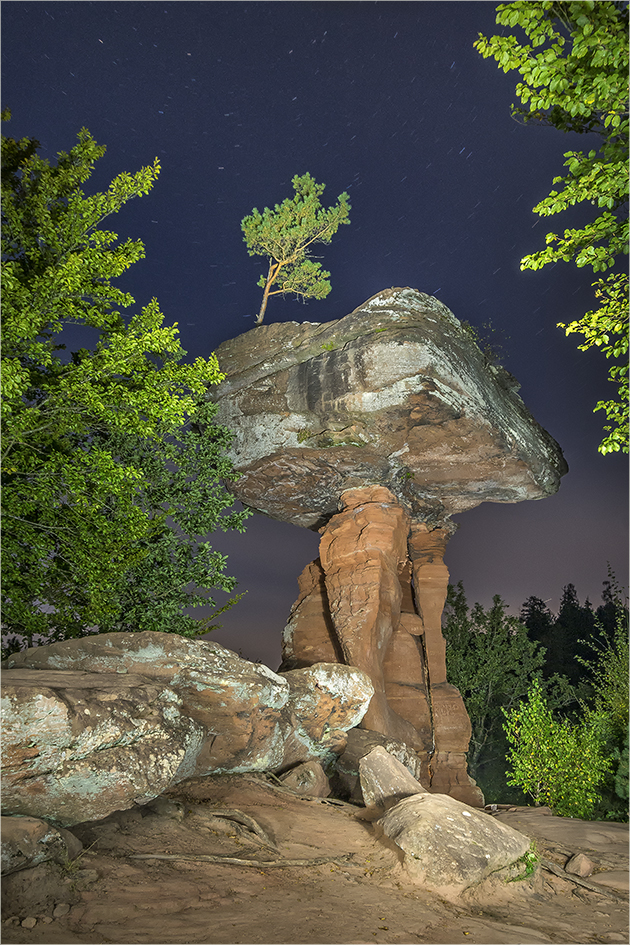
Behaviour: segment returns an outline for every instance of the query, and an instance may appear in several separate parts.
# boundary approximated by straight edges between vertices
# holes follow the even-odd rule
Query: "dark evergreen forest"
[[[472,735],[468,756],[468,770],[483,790],[487,803],[531,804],[532,798],[510,782],[509,743],[505,728],[507,715],[523,708],[538,681],[546,705],[559,729],[568,732],[587,732],[608,768],[599,787],[598,797],[590,816],[594,819],[628,820],[628,601],[610,570],[597,606],[587,599],[581,604],[574,584],[565,585],[557,614],[552,612],[541,598],[531,595],[523,604],[519,617],[508,615],[506,605],[497,594],[490,608],[468,605],[462,583],[449,587],[443,627],[447,645],[448,681],[459,688],[471,719]],[[560,758],[555,778],[566,777]],[[540,743],[542,755],[546,740],[541,722]]]

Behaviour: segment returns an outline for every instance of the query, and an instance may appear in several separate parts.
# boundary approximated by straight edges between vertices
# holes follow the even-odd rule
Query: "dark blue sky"
[[[344,316],[382,288],[407,285],[439,297],[459,318],[481,328],[490,322],[505,367],[519,379],[525,405],[562,446],[570,468],[556,497],[514,505],[485,504],[456,518],[461,527],[450,543],[447,560],[453,582],[462,580],[470,602],[488,603],[497,592],[517,611],[528,595],[540,596],[556,609],[565,583],[575,583],[579,597],[598,602],[609,561],[623,585],[628,579],[627,457],[598,455],[603,417],[591,411],[598,399],[610,397],[606,362],[597,352],[579,353],[576,340],[555,327],[593,308],[592,273],[564,263],[538,272],[520,272],[520,257],[543,247],[545,232],[584,221],[583,210],[547,221],[531,213],[562,171],[563,152],[592,146],[584,137],[519,124],[509,117],[516,79],[473,50],[476,35],[496,33],[494,2],[284,2],[280,3],[166,2],[3,2],[3,103],[14,115],[5,133],[39,138],[46,158],[72,147],[83,125],[108,149],[86,189],[103,189],[119,171],[134,171],[160,157],[163,172],[149,197],[129,203],[111,225],[123,237],[143,239],[147,256],[119,282],[142,305],[157,296],[168,323],[178,322],[188,357],[207,356],[224,340],[252,328],[262,291],[255,285],[265,260],[248,257],[239,226],[243,215],[292,195],[291,177],[308,171],[327,186],[324,203],[346,190],[352,202],[351,221],[321,253],[333,290],[325,301],[271,300],[265,320],[326,321]],[[214,639],[274,667],[279,663],[280,633],[297,591],[297,574],[317,553],[318,535],[257,516],[244,536],[216,536],[215,546],[230,554],[229,569],[248,596],[227,615]]]

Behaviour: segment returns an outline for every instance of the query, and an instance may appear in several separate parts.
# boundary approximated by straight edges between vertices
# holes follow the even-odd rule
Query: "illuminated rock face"
[[[396,496],[413,518],[434,527],[484,501],[509,502],[542,498],[555,492],[567,467],[557,443],[534,420],[517,394],[518,382],[502,369],[489,364],[469,333],[441,302],[411,288],[384,290],[341,320],[319,324],[294,322],[262,325],[221,345],[216,353],[226,380],[209,394],[219,406],[217,419],[236,433],[232,458],[241,478],[232,490],[249,507],[281,520],[319,530],[338,510],[340,495],[348,489],[382,484]]]
[[[295,604],[283,636],[283,670],[310,665],[312,661],[339,659],[364,671],[372,681],[375,692],[360,726],[401,743],[418,754],[427,788],[473,805],[483,804],[482,794],[467,774],[465,757],[472,729],[459,691],[446,682],[445,643],[441,631],[441,616],[448,584],[448,571],[442,560],[448,534],[446,528],[430,530],[422,523],[414,523],[394,495],[381,485],[348,490],[341,496],[341,509],[322,530],[319,560],[306,567],[300,579],[302,593]]]
[[[100,634],[32,648],[11,656],[2,667],[2,813],[47,818],[65,826],[104,817],[115,811],[147,803],[171,786],[185,779],[226,772],[283,771],[300,762],[330,758],[345,748],[347,730],[357,727],[368,706],[374,689],[365,673],[336,661],[308,666],[279,675],[212,642],[188,640],[170,633],[147,632]]]
[[[242,477],[231,487],[236,497],[255,511],[321,532],[320,557],[301,574],[300,593],[283,634],[283,669],[308,666],[317,661],[340,661],[360,668],[370,676],[375,692],[361,726],[405,745],[418,754],[430,791],[448,793],[467,804],[482,804],[481,792],[467,776],[465,757],[472,729],[459,692],[447,682],[441,620],[449,576],[442,557],[454,526],[449,517],[488,501],[512,503],[554,494],[567,467],[558,444],[536,423],[517,394],[518,384],[506,371],[489,363],[468,332],[442,302],[410,288],[392,288],[379,293],[343,319],[322,324],[294,323],[263,325],[220,346],[216,353],[227,379],[210,395],[218,405],[217,420],[235,431],[232,461]]]

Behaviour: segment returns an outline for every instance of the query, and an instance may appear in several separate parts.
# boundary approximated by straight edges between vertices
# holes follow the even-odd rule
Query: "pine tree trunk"
[[[269,283],[265,289],[260,309],[255,321],[255,324],[258,325],[262,324],[268,301],[268,294]]]
[[[260,309],[257,317],[256,318],[255,324],[258,325],[262,324],[268,301],[270,290],[277,274],[277,267],[274,272],[273,261],[270,261],[269,271],[266,284],[264,290]]]

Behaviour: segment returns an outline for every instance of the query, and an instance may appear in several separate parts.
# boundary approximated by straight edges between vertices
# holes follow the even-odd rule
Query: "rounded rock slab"
[[[336,510],[342,491],[369,485],[386,485],[416,517],[437,524],[484,501],[509,502],[542,498],[555,492],[567,467],[558,444],[533,418],[517,393],[518,384],[504,369],[491,365],[458,319],[439,300],[411,288],[391,288],[378,293],[343,319],[322,324],[286,323],[260,326],[221,345],[216,353],[227,380],[209,394],[218,405],[217,419],[236,433],[231,458],[242,477],[230,487],[244,504],[266,515],[318,530]]]
[[[446,795],[438,794],[416,794],[402,800],[377,822],[383,832],[403,850],[405,867],[410,876],[435,891],[445,891],[456,894],[481,883],[492,874],[511,866],[529,851],[531,842],[529,838],[488,815]]]

